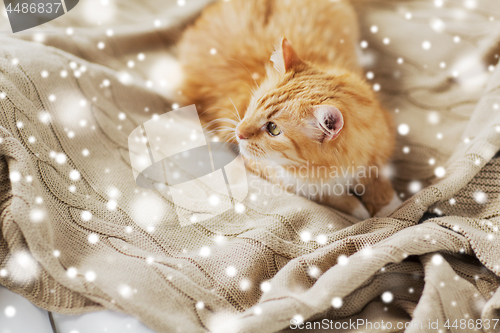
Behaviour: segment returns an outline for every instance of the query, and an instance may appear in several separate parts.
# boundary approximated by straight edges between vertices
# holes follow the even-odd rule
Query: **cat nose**
[[[238,129],[236,129],[236,136],[241,140],[246,140],[247,138],[244,134],[243,132],[242,132]]]

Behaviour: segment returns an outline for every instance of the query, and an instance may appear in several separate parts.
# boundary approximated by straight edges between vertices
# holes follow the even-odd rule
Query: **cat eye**
[[[271,122],[270,121],[267,125],[267,129],[270,135],[275,136],[281,134],[281,130],[279,128],[275,123]]]

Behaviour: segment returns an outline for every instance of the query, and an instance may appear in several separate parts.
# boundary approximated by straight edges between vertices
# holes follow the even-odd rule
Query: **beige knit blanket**
[[[175,43],[185,25],[208,1],[176,1],[105,1],[84,0],[68,15],[36,29],[40,33],[0,34],[0,204],[1,210],[0,283],[46,310],[74,314],[107,308],[133,315],[157,332],[270,332],[295,328],[302,321],[316,322],[335,331],[404,332],[439,332],[472,332],[476,327],[487,332],[499,331],[500,305],[500,159],[493,157],[500,148],[500,72],[495,48],[500,34],[500,7],[497,0],[400,0],[357,1],[363,33],[362,58],[375,89],[380,88],[380,96],[401,127],[393,165],[394,185],[406,202],[389,217],[360,221],[291,194],[267,195],[258,193],[267,183],[256,178],[241,212],[229,211],[216,218],[181,226],[172,202],[166,193],[135,186],[128,153],[128,135],[145,121],[171,110],[179,95],[172,88],[181,76],[175,62]],[[373,328],[345,326],[357,320],[371,321]],[[8,29],[3,15],[0,27]],[[154,222],[155,229],[144,228]]]

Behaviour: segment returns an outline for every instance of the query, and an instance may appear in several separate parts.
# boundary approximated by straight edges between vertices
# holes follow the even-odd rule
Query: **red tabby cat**
[[[355,14],[350,4],[344,0],[230,0],[218,2],[208,7],[185,33],[179,45],[179,54],[185,77],[181,90],[188,103],[195,103],[203,122],[225,140],[236,140],[249,168],[266,178],[300,194],[360,218],[367,218],[378,213],[385,214],[388,207],[398,203],[390,181],[377,170],[386,164],[392,153],[395,139],[391,117],[380,105],[372,89],[364,80],[356,55],[356,45],[358,41],[358,26]],[[347,189],[339,192],[337,185]],[[355,187],[357,196],[351,194]]]

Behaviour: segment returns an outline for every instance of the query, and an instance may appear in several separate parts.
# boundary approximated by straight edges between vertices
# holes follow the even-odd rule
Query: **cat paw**
[[[351,215],[362,221],[366,220],[371,218],[371,216],[367,209],[366,210],[365,206],[360,203],[359,206],[352,211]]]
[[[395,193],[390,203],[380,209],[375,215],[375,217],[385,217],[389,215],[397,209],[402,203],[402,202],[399,198],[396,193]]]

